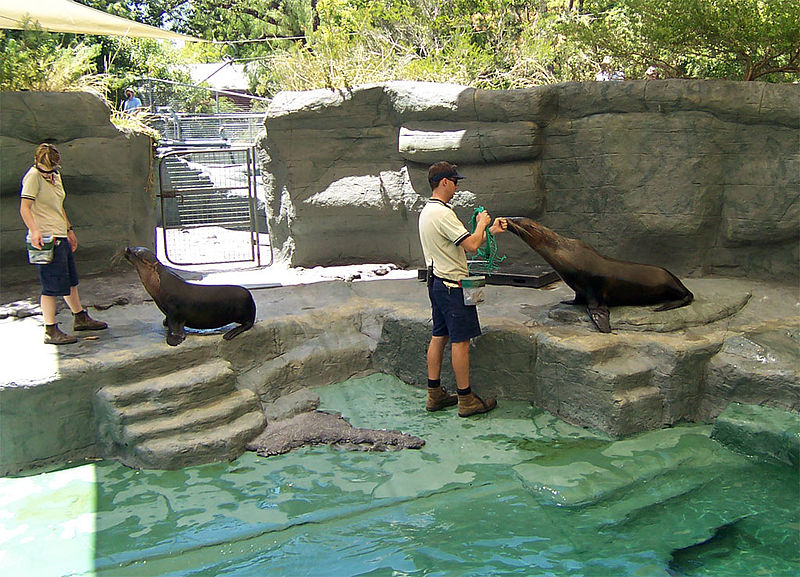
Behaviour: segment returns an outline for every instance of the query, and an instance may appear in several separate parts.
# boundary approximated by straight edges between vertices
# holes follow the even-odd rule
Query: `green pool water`
[[[235,461],[172,471],[136,471],[112,462],[98,462],[26,477],[0,479],[0,573],[4,576],[108,575],[229,576],[576,575],[796,576],[800,570],[800,479],[793,468],[756,462],[732,452],[710,438],[710,426],[679,426],[619,441],[565,423],[523,402],[504,402],[491,414],[469,419],[458,419],[455,410],[425,413],[424,392],[387,375],[374,375],[319,389],[323,410],[342,412],[354,426],[399,429],[427,440],[424,449],[384,453],[347,452],[328,447],[305,448],[282,456],[263,458],[249,452]]]

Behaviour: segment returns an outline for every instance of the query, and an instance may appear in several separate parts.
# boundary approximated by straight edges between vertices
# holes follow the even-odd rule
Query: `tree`
[[[7,91],[21,90],[58,91],[82,89],[91,89],[104,92],[101,79],[95,75],[96,69],[95,60],[100,48],[92,44],[75,41],[64,43],[60,37],[43,31],[33,24],[28,24],[23,30],[0,32],[0,90]]]
[[[585,6],[587,14],[572,16],[562,28],[563,32],[599,59],[606,53],[638,70],[656,62],[666,76],[689,77],[720,77],[749,81],[758,79],[775,81],[795,77],[800,70],[800,3],[795,0],[620,0],[616,2],[587,0]]]

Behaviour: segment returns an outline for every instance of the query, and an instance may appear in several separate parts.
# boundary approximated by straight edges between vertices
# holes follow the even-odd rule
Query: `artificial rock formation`
[[[41,326],[32,316],[0,324],[4,381],[0,383],[0,477],[52,463],[97,456],[116,458],[134,466],[169,468],[237,456],[270,423],[289,423],[296,414],[314,411],[318,404],[308,387],[323,386],[374,371],[390,373],[413,385],[426,386],[425,352],[430,338],[430,308],[424,283],[411,280],[319,283],[254,291],[260,318],[244,339],[222,340],[219,332],[193,334],[177,349],[164,343],[163,316],[151,302],[110,308],[104,317],[112,327],[92,341],[81,341],[65,351],[41,343]],[[475,419],[502,418],[505,399],[524,400],[567,421],[621,437],[686,421],[711,422],[732,402],[770,406],[778,411],[800,412],[800,355],[796,288],[739,279],[691,279],[686,283],[697,299],[681,309],[653,313],[648,307],[612,308],[612,334],[598,334],[579,305],[568,316],[560,303],[572,293],[562,282],[547,290],[487,285],[480,313],[484,334],[471,343],[471,381],[478,394],[499,396],[501,409]],[[271,439],[286,449],[314,424],[296,422]],[[354,392],[381,407],[381,397],[367,388]],[[447,360],[441,381],[452,390],[455,381]],[[407,409],[424,413],[422,390],[418,404]],[[452,410],[441,418],[459,419]]]
[[[351,91],[284,92],[277,95],[266,114],[267,135],[261,143],[269,199],[268,214],[274,245],[296,265],[304,266],[378,261],[417,266],[422,264],[416,228],[417,215],[430,191],[426,178],[427,165],[442,158],[455,163],[468,176],[453,204],[465,223],[476,206],[485,206],[493,216],[527,216],[541,221],[563,235],[584,240],[602,253],[619,259],[662,265],[679,275],[703,276],[711,274],[795,280],[799,270],[797,165],[800,160],[800,92],[795,85],[697,80],[568,83],[513,91],[485,91],[454,85],[400,82],[359,87]],[[515,266],[540,262],[522,243],[503,237],[499,248]]]

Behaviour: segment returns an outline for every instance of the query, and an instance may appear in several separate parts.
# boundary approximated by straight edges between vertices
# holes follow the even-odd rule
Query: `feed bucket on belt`
[[[464,300],[464,304],[468,306],[474,306],[484,301],[484,293],[483,295],[486,277],[484,276],[470,276],[464,278],[459,282],[463,290]]]

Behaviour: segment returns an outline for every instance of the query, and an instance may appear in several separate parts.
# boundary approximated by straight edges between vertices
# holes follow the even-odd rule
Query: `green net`
[[[470,272],[486,272],[490,273],[499,268],[499,263],[506,259],[505,255],[498,257],[497,242],[495,236],[486,228],[486,243],[477,250],[474,258],[469,264]],[[470,223],[471,233],[475,231],[477,224],[477,215],[485,210],[481,205],[474,210]]]

